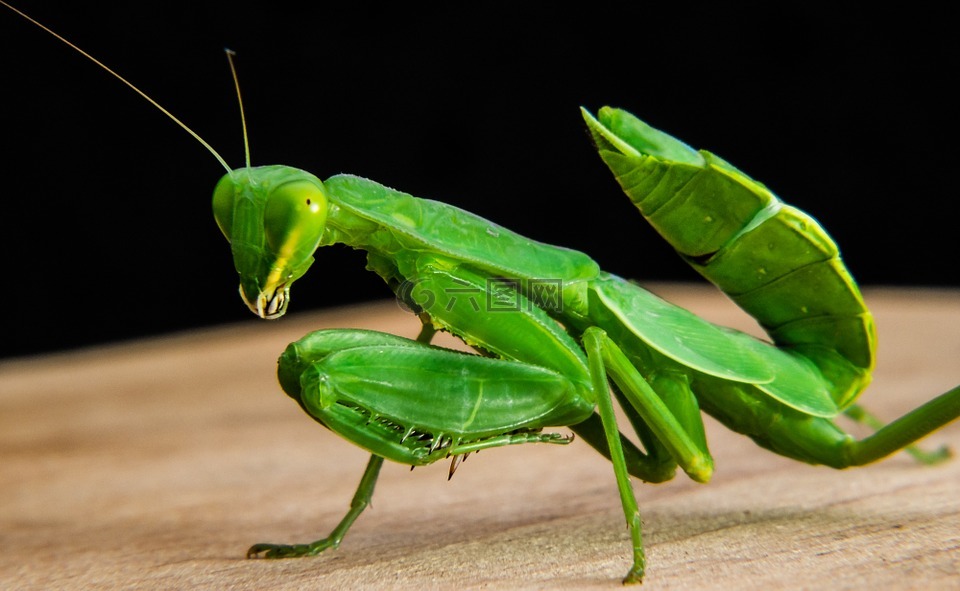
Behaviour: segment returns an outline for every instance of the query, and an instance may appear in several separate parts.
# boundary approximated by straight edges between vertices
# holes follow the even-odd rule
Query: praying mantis
[[[280,359],[279,380],[284,390],[321,424],[372,453],[350,511],[328,537],[306,545],[256,544],[247,555],[277,558],[313,554],[336,546],[369,502],[384,458],[415,466],[451,458],[451,474],[464,455],[489,448],[533,442],[567,444],[570,438],[543,429],[566,426],[611,460],[632,540],[632,564],[623,582],[640,582],[646,569],[638,508],[628,476],[651,482],[669,480],[678,466],[695,481],[708,481],[713,468],[700,416],[701,409],[767,448],[795,459],[839,468],[872,462],[906,446],[960,415],[960,391],[953,389],[861,441],[853,441],[831,421],[841,412],[873,422],[854,401],[868,383],[875,343],[871,319],[833,244],[812,218],[780,202],[765,188],[716,156],[692,149],[621,110],[603,109],[581,113],[601,156],[638,207],[689,263],[728,293],[767,327],[777,347],[704,321],[599,268],[586,254],[529,240],[462,210],[411,196],[358,177],[339,176],[323,181],[303,170],[279,166],[229,168],[213,192],[216,223],[230,242],[244,300],[257,316],[274,319],[286,313],[291,285],[308,272],[317,247],[342,243],[368,252],[368,264],[423,321],[425,327],[416,341],[367,330],[316,331],[291,345]],[[480,354],[471,356],[429,345],[438,329],[458,335]],[[619,402],[644,449],[624,438],[613,412],[614,399]],[[911,450],[922,462],[936,462],[946,455]]]

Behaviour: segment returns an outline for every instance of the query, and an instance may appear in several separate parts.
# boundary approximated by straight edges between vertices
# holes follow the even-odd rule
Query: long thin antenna
[[[245,163],[248,170],[251,166],[251,160],[248,135],[244,109],[236,67],[233,59],[237,53],[228,48],[225,48],[226,55],[228,60],[232,76],[234,81],[241,118],[243,133],[243,140],[245,152]]]
[[[162,112],[193,137],[213,155],[228,173],[232,172],[231,168],[218,152],[194,131],[145,93],[123,77],[89,54],[60,35],[13,6],[4,1],[0,0],[0,3],[56,38],[94,63],[121,81]],[[249,149],[247,155],[249,168]]]

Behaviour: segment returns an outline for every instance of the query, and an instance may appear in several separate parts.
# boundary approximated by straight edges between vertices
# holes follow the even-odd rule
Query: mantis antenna
[[[234,61],[235,54],[237,53],[227,47],[225,50],[236,90],[241,119],[243,134],[243,139],[245,154],[245,164],[248,169],[251,167],[251,160],[248,135],[242,98],[238,77]]]
[[[225,169],[231,174],[232,169],[216,150],[194,131],[144,92],[126,79],[76,45],[28,15],[4,1],[0,0],[0,3],[56,38],[118,79],[133,90],[168,117],[188,133],[210,152]],[[243,111],[241,102],[241,117],[244,127],[244,140],[248,169],[250,164],[245,121],[243,121]],[[227,50],[231,68],[237,88],[239,100],[239,88],[231,56],[233,52]]]

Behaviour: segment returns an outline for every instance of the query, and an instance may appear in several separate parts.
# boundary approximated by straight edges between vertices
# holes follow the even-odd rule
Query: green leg
[[[763,435],[762,443],[778,453],[812,463],[822,464],[838,469],[869,464],[908,447],[924,436],[954,420],[960,415],[960,387],[956,387],[924,404],[889,424],[880,427],[875,433],[858,441],[831,420],[794,413],[783,413],[778,420],[770,423]],[[871,418],[854,407],[852,414],[854,419],[870,424]],[[927,457],[934,460],[939,459],[936,452]]]
[[[416,341],[426,344],[429,344],[437,331],[430,322],[428,316],[424,314],[420,316],[420,318],[422,323],[421,330],[416,339]]]
[[[646,453],[637,448],[634,443],[621,434],[620,439],[629,473],[645,482],[658,483],[669,481],[675,477],[677,462],[666,445],[659,440],[645,421],[618,387],[614,387],[614,392],[624,413],[635,430]],[[651,386],[692,439],[700,450],[707,454],[707,445],[699,406],[684,376],[661,375],[653,379]],[[610,460],[610,455],[600,417],[596,413],[586,421],[571,427],[575,433]]]
[[[294,558],[300,556],[315,556],[328,548],[338,548],[344,536],[363,511],[369,506],[383,462],[383,458],[372,453],[350,504],[350,508],[330,534],[325,538],[309,544],[253,544],[247,552],[247,558],[255,558],[262,554],[262,558]],[[416,342],[429,344],[436,332],[431,325],[424,323]],[[313,348],[319,356],[336,349],[336,345],[319,348],[314,344]],[[344,331],[344,334],[353,335],[352,331]]]
[[[948,447],[944,445],[933,451],[926,451],[915,445],[909,445],[904,448],[905,452],[909,454],[922,464],[931,465],[939,463],[951,457],[951,453]],[[883,428],[885,424],[858,404],[854,404],[844,411],[847,417],[876,431]]]
[[[612,403],[612,397],[603,364],[600,342],[594,339],[588,339],[586,334],[584,337],[594,390],[597,396],[597,404],[606,439],[607,446],[614,469],[626,521],[631,534],[633,553],[633,565],[623,580],[624,584],[641,583],[645,570],[645,554],[642,541],[642,525],[639,510],[632,487],[629,481],[629,476]]]
[[[648,371],[643,374],[649,376],[644,380],[649,386],[663,402],[671,415],[677,419],[684,433],[691,441],[698,452],[697,456],[708,456],[706,437],[699,404],[690,386],[689,378],[685,374],[666,371]],[[675,469],[677,462],[670,447],[667,442],[661,440],[638,411],[629,397],[619,388],[614,389],[625,413],[652,459],[665,468]],[[622,372],[632,375],[637,374],[632,366],[624,364]],[[620,368],[614,365],[610,371],[616,371]],[[671,426],[667,426],[668,433]],[[640,392],[645,395],[649,392]]]
[[[625,458],[627,469],[629,474],[645,482],[657,483],[669,481],[675,476],[676,462],[669,458],[656,457],[651,453],[645,453],[636,447],[631,441],[619,433],[619,443]],[[608,459],[612,459],[601,416],[595,413],[585,421],[570,427],[575,434]],[[645,449],[652,449],[648,443],[644,443]]]
[[[629,403],[625,408],[628,415],[634,411],[684,471],[697,482],[708,482],[713,472],[713,462],[706,445],[702,422],[696,400],[687,383],[682,377],[664,374],[653,377],[657,390],[647,382],[617,345],[601,329],[591,328],[584,332],[584,343],[593,343],[602,356],[603,365],[619,388],[623,396]]]
[[[287,558],[305,556],[314,556],[329,548],[338,548],[345,535],[354,522],[370,503],[377,479],[384,460],[383,457],[372,454],[352,500],[348,511],[339,523],[327,537],[308,544],[294,544],[290,545],[280,544],[261,543],[251,546],[247,552],[247,559],[262,555],[263,558]],[[427,345],[432,339],[436,331],[425,322],[416,340]]]
[[[675,474],[677,464],[664,445],[658,440],[653,432],[631,405],[619,388],[614,385],[613,392],[621,408],[631,425],[646,453],[647,459],[659,471],[671,474],[671,479]],[[631,471],[632,475],[637,476]]]
[[[640,514],[629,478],[631,470],[644,474],[649,470],[654,473],[662,469],[667,463],[657,456],[666,453],[697,481],[706,482],[712,472],[712,460],[706,450],[705,437],[698,407],[686,381],[669,375],[658,376],[654,379],[663,394],[663,399],[646,381],[619,348],[600,329],[590,328],[582,336],[587,355],[601,423],[605,437],[606,448],[614,468],[625,516],[633,540],[634,562],[623,583],[636,583],[641,581],[645,565]],[[662,451],[652,451],[645,456],[631,444],[627,445],[633,466],[628,465],[622,437],[618,430],[612,402],[613,398],[607,377],[608,371],[628,404],[624,408],[632,422],[643,438],[655,440]],[[593,436],[595,427],[588,420],[585,430],[583,422],[576,428]]]
[[[296,544],[290,545],[262,543],[253,545],[247,552],[247,558],[254,558],[262,554],[262,558],[287,558],[316,555],[329,548],[337,548],[348,530],[356,519],[370,503],[378,475],[383,462],[383,458],[372,454],[351,503],[349,511],[327,537],[308,544]]]
[[[850,465],[862,465],[875,461],[906,447],[922,437],[943,426],[960,416],[960,387],[956,387],[933,399],[894,421],[880,428],[873,434],[861,440],[851,442],[845,451],[845,455]],[[935,451],[931,456],[936,462],[940,459]],[[943,451],[945,457],[949,455],[949,451]]]

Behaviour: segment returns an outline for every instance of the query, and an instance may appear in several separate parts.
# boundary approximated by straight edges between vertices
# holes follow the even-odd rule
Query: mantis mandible
[[[629,477],[659,483],[673,478],[677,467],[697,482],[708,482],[714,469],[701,418],[702,411],[771,451],[796,460],[838,468],[868,464],[904,448],[925,464],[946,459],[947,451],[924,452],[912,444],[960,415],[960,388],[952,389],[884,427],[854,401],[868,385],[876,357],[873,321],[832,240],[812,217],[782,202],[766,188],[715,155],[692,148],[621,110],[604,107],[596,114],[580,112],[600,156],[640,212],[694,269],[720,288],[767,330],[769,342],[709,323],[604,270],[586,254],[529,240],[487,220],[443,203],[420,199],[357,176],[339,175],[323,181],[304,170],[283,166],[229,168],[214,189],[213,210],[219,228],[230,243],[243,301],[260,318],[277,318],[286,313],[292,284],[308,272],[318,247],[340,244],[367,251],[367,264],[424,323],[415,340],[369,330],[319,330],[290,345],[279,359],[278,379],[283,390],[319,423],[372,454],[348,512],[327,537],[308,544],[255,544],[246,555],[274,558],[314,555],[336,546],[369,503],[384,459],[415,466],[451,459],[450,475],[466,455],[484,449],[527,443],[569,444],[571,437],[543,430],[565,426],[611,461],[631,538],[632,562],[623,583],[640,583],[646,568],[639,510]],[[436,331],[450,331],[478,352],[475,356],[430,345]],[[875,428],[874,434],[857,441],[833,422],[840,413]],[[614,401],[620,405],[642,446],[623,436],[614,413]]]

